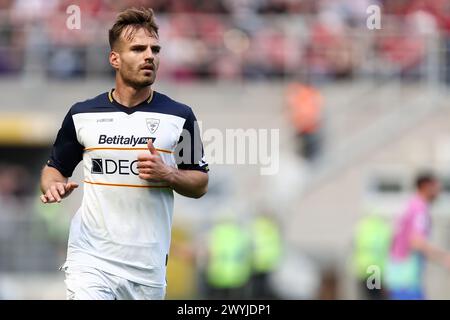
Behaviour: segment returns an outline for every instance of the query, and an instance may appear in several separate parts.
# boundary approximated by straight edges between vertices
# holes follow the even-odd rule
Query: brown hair
[[[127,39],[132,39],[136,31],[142,28],[150,32],[154,36],[158,37],[158,25],[156,24],[155,17],[153,10],[149,8],[142,8],[138,9],[133,7],[125,10],[119,13],[113,26],[109,31],[109,42],[111,49],[112,49],[124,30],[131,26],[130,32],[126,36]]]
[[[427,171],[423,171],[419,173],[416,177],[415,182],[416,189],[420,189],[421,188],[425,185],[430,183],[437,182],[438,180],[434,173],[428,170]]]

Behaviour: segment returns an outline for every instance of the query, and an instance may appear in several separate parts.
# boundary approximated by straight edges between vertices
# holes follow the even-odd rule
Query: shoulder
[[[108,92],[104,92],[94,97],[83,101],[77,102],[70,107],[70,114],[73,115],[82,113],[99,112],[106,112],[114,110],[108,100]]]
[[[412,212],[415,213],[422,213],[427,211],[427,204],[422,198],[417,195],[416,195],[412,197],[409,203],[409,207]]]
[[[162,93],[155,91],[155,97],[154,95],[155,102],[155,108],[157,108],[159,112],[165,113],[176,116],[186,119],[193,117],[193,111],[191,107],[183,103],[177,101]]]

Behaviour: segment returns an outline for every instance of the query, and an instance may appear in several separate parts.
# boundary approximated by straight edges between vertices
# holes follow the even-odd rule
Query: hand
[[[50,203],[61,202],[62,199],[65,198],[71,194],[73,190],[77,188],[78,184],[74,182],[62,183],[63,182],[59,182],[52,184],[45,193],[46,194],[41,195],[40,198],[43,203]]]
[[[149,139],[147,144],[149,153],[142,153],[138,155],[138,162],[137,166],[139,173],[139,178],[152,182],[169,182],[170,179],[175,169],[165,164],[162,159],[158,152],[155,148],[153,144],[151,139]]]

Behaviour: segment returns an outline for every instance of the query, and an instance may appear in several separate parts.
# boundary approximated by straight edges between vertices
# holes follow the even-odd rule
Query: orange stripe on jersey
[[[90,148],[86,148],[84,149],[85,151],[100,150],[147,150],[148,152],[148,148],[129,148],[111,147],[94,147]],[[166,153],[172,154],[173,152],[169,150],[161,149],[156,148],[156,150],[161,152]]]
[[[103,183],[99,182],[93,182],[85,180],[83,181],[86,183],[96,185],[109,186],[126,187],[145,188],[171,188],[168,186],[152,186],[138,185],[120,184]]]

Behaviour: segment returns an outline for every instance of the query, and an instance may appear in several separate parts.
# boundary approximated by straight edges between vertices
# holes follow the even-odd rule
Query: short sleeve
[[[428,232],[428,222],[426,214],[422,213],[417,213],[413,216],[411,225],[412,227],[412,231],[414,234],[418,234],[423,236],[427,236]]]
[[[75,168],[82,159],[84,147],[79,143],[77,137],[72,115],[70,110],[64,119],[61,127],[59,130],[50,155],[47,165],[56,169],[65,177],[71,177]]]
[[[197,120],[191,108],[189,108],[189,112],[186,118],[175,152],[176,162],[178,166],[178,169],[185,170],[197,170],[205,172],[209,172],[209,168],[205,158],[203,145],[200,134],[200,131]]]

